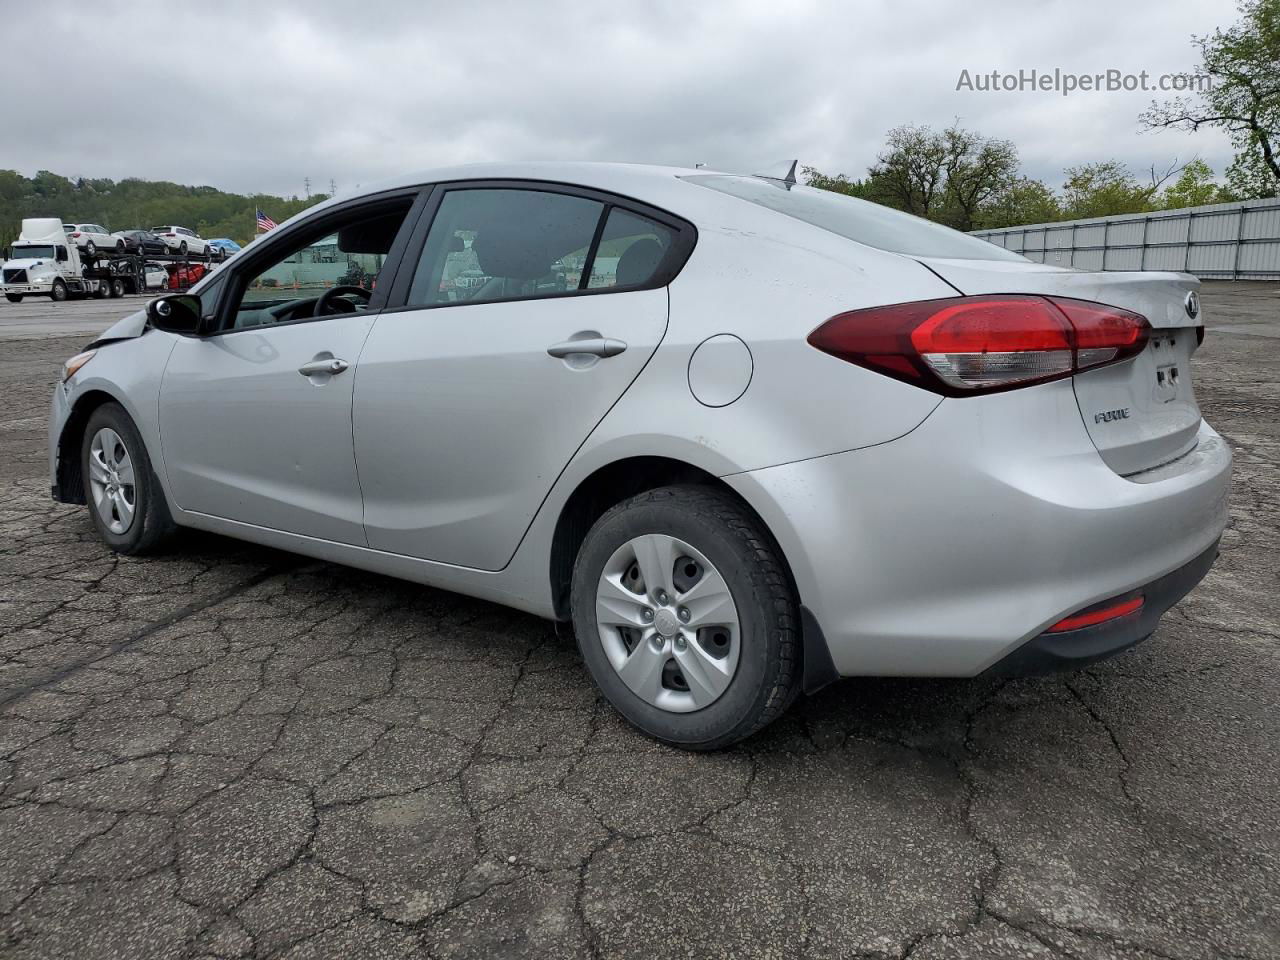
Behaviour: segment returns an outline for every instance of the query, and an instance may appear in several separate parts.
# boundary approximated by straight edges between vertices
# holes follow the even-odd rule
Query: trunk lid
[[[1151,339],[1142,353],[1132,359],[1075,375],[1073,383],[1082,420],[1101,457],[1117,473],[1128,476],[1181,457],[1195,446],[1201,419],[1193,388],[1190,360],[1199,342],[1198,279],[1186,274],[1158,272],[1087,272],[1028,262],[921,258],[921,262],[965,295],[1022,293],[1074,298],[1129,309],[1147,318],[1152,328]],[[1187,303],[1194,301],[1196,314],[1193,318]]]

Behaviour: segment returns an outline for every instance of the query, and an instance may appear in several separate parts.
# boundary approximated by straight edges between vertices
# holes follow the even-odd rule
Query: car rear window
[[[689,182],[727,194],[792,217],[849,239],[887,251],[914,256],[984,260],[1025,260],[1021,256],[983,240],[915,216],[878,204],[834,192],[757,177],[709,174],[697,174],[681,177]]]

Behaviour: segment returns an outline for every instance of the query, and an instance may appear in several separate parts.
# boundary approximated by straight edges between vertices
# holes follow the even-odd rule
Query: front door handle
[[[339,374],[348,369],[349,365],[346,361],[338,358],[328,358],[326,359],[316,359],[302,365],[297,371],[302,375],[308,377],[324,374],[334,375]]]
[[[587,354],[604,358],[616,356],[626,350],[627,344],[620,340],[603,337],[562,341],[547,348],[547,352],[550,356],[563,359],[576,354]]]

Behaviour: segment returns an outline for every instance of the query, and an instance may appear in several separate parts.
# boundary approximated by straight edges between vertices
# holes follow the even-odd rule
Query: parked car
[[[242,249],[238,243],[230,238],[217,238],[207,241],[210,249],[210,257],[221,260],[228,256],[238,252]]]
[[[149,289],[166,289],[169,285],[169,273],[164,265],[153,261],[147,261],[144,265],[145,286]]]
[[[129,229],[131,230],[116,231],[113,236],[124,241],[124,250],[129,253],[143,255],[165,254],[169,251],[166,243],[150,231],[141,229]]]
[[[180,255],[191,255],[204,256],[207,250],[207,243],[188,228],[174,225],[153,227],[151,232],[164,242],[169,252]]]
[[[168,278],[167,285],[169,289],[180,290],[193,286],[203,278],[209,269],[202,263],[170,263],[165,266]]]
[[[157,547],[178,526],[200,528],[484,598],[572,624],[586,669],[615,709],[646,734],[682,748],[711,749],[739,741],[781,715],[795,698],[840,676],[1026,674],[1085,664],[1136,644],[1210,569],[1226,522],[1232,454],[1195,403],[1192,357],[1204,335],[1196,279],[1184,273],[1070,271],[1032,262],[992,244],[876,204],[782,180],[618,164],[515,163],[441,169],[313,207],[272,232],[185,295],[162,296],[68,362],[53,395],[50,462],[55,499],[84,503],[102,541],[128,555]],[[367,287],[335,285],[297,253],[326,241],[373,278]],[[585,258],[575,289],[547,289],[557,259]],[[440,282],[474,261],[485,279],[472,287]],[[617,258],[607,271],[593,268],[600,249]]]
[[[126,245],[123,239],[110,233],[103,225],[88,223],[80,223],[68,224],[64,223],[63,228],[66,236],[88,255],[93,256],[100,250],[114,250],[120,253],[125,253]]]

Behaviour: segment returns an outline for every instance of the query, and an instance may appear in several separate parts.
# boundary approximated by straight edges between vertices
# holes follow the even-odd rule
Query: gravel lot
[[[1207,284],[1202,301],[1212,331],[1195,364],[1202,407],[1237,453],[1232,519],[1216,569],[1141,648],[1075,675],[1030,681],[849,680],[827,689],[740,749],[708,757],[671,752],[631,732],[593,692],[566,630],[492,605],[212,537],[190,536],[175,554],[152,560],[117,559],[96,542],[83,510],[50,503],[45,463],[46,400],[60,362],[87,339],[63,335],[82,321],[91,331],[133,308],[127,303],[0,306],[0,882],[0,957],[36,957],[745,957],[1280,957],[1280,583],[1280,284]]]

